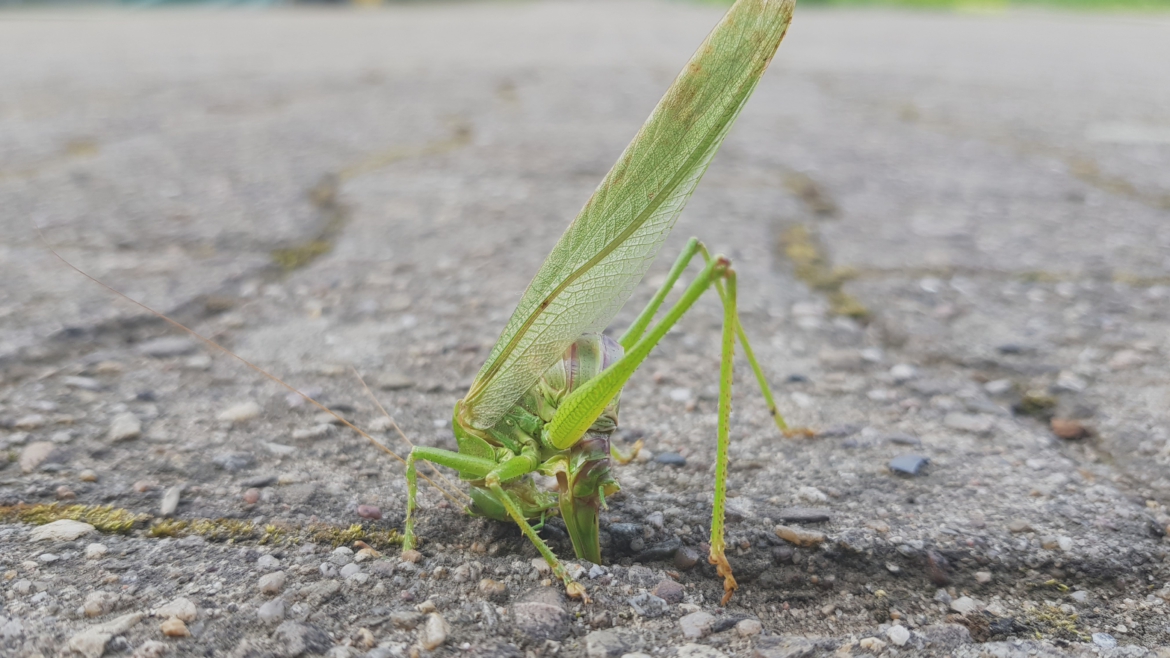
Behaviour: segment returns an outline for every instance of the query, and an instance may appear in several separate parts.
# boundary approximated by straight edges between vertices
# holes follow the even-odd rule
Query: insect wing
[[[479,430],[493,426],[581,334],[603,330],[624,304],[653,261],[686,202],[772,58],[789,24],[795,0],[739,0],[708,36],[554,248],[532,281],[464,400],[464,420]]]

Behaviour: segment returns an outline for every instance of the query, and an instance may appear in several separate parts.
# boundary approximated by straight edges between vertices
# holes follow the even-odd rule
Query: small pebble
[[[377,520],[382,518],[382,513],[379,507],[372,505],[359,505],[356,510],[359,517],[369,519]]]
[[[247,422],[256,418],[262,413],[262,408],[255,401],[247,401],[230,407],[218,414],[217,419],[221,421],[229,422],[234,424]]]
[[[685,638],[690,639],[699,639],[708,635],[711,631],[715,621],[714,616],[706,612],[698,611],[683,616],[679,621],[680,627]]]
[[[507,587],[504,583],[491,579],[484,578],[479,582],[478,587],[481,594],[488,598],[495,598],[503,596],[507,592]]]
[[[38,560],[43,563],[49,564],[58,561],[60,558],[60,556],[55,554],[49,553],[45,553],[38,556]]]
[[[330,562],[325,562],[320,564],[319,571],[323,577],[332,579],[338,577],[338,569],[336,565]]]
[[[889,640],[895,645],[900,647],[905,645],[910,640],[910,632],[904,626],[896,625],[891,627],[887,630],[886,634]]]
[[[167,489],[163,495],[160,507],[160,515],[165,517],[172,515],[176,511],[180,501],[181,494],[183,487],[182,485],[175,485]]]
[[[132,486],[133,490],[138,493],[145,493],[154,490],[159,485],[155,482],[146,480],[138,480]]]
[[[114,417],[110,425],[108,432],[108,438],[113,441],[123,441],[138,438],[141,434],[142,424],[136,415],[130,412],[123,412]]]
[[[271,554],[266,554],[259,557],[256,564],[257,568],[264,571],[273,571],[278,569],[282,566],[280,560]]]
[[[963,596],[950,602],[949,607],[954,611],[960,614],[965,615],[978,611],[982,608],[982,604],[975,600],[969,597]]]
[[[670,604],[675,604],[682,603],[685,591],[683,586],[679,583],[670,579],[664,579],[657,584],[652,591],[653,595],[662,599]]]
[[[96,530],[93,525],[75,520],[62,519],[34,528],[30,534],[30,540],[35,541],[73,541]]]
[[[361,566],[355,563],[351,563],[346,565],[340,569],[340,574],[342,578],[347,578],[353,575],[361,572]]]
[[[825,534],[817,531],[803,529],[790,526],[778,525],[774,529],[777,536],[795,545],[805,547],[813,547],[822,544],[826,539]]]
[[[1033,530],[1029,523],[1021,519],[1016,519],[1009,522],[1007,527],[1010,532],[1015,533],[1031,532]]]
[[[752,619],[744,619],[735,624],[735,631],[742,637],[750,637],[760,635],[763,630],[762,624],[758,620]]]
[[[1117,647],[1117,641],[1112,635],[1105,633],[1093,633],[1091,637],[1094,644],[1103,648],[1110,649]]]
[[[980,571],[975,573],[975,579],[977,583],[984,584],[991,582],[992,577],[991,573],[987,571]]]
[[[285,603],[281,598],[276,598],[265,603],[258,608],[257,612],[257,616],[261,622],[270,625],[277,624],[284,620],[285,612]]]
[[[98,478],[97,474],[91,469],[83,469],[78,476],[79,480],[83,482],[97,482]]]
[[[248,504],[255,504],[260,500],[261,492],[259,488],[249,488],[244,492],[243,497],[244,502]]]
[[[21,472],[26,474],[31,473],[37,469],[53,452],[56,448],[56,444],[46,441],[39,441],[28,444],[22,451],[18,461],[20,466]]]
[[[867,637],[859,641],[859,646],[875,654],[881,653],[884,650],[886,643],[877,638],[871,637]]]
[[[181,621],[189,622],[196,619],[198,612],[196,605],[189,598],[181,597],[173,600],[162,606],[156,610],[156,614],[161,617],[175,618]]]
[[[425,624],[422,628],[419,635],[419,642],[423,649],[430,651],[435,649],[442,645],[447,639],[450,629],[449,625],[443,617],[438,613],[430,613]]]
[[[283,589],[287,581],[287,577],[284,571],[277,571],[261,576],[258,582],[259,589],[263,594],[270,595],[279,594]]]
[[[92,543],[87,545],[85,552],[85,558],[93,560],[103,558],[108,552],[108,548],[104,545],[100,543]]]
[[[685,457],[676,452],[663,452],[658,454],[654,457],[654,461],[667,466],[671,466],[679,468],[685,467],[687,462]]]
[[[64,485],[62,485],[57,487],[55,492],[57,500],[72,500],[76,498],[76,493]]]
[[[912,476],[918,475],[921,469],[929,463],[929,459],[925,457],[918,455],[909,454],[896,457],[890,460],[888,467],[892,472]]]
[[[1053,434],[1062,439],[1067,440],[1072,440],[1083,439],[1090,435],[1090,432],[1086,426],[1077,420],[1054,418],[1050,422],[1050,426]]]
[[[400,558],[404,561],[412,563],[418,563],[422,558],[422,554],[418,551],[413,549],[402,551]]]
[[[684,571],[693,568],[698,562],[700,558],[698,551],[690,547],[683,546],[676,550],[673,557],[673,562],[676,568]]]
[[[171,617],[160,624],[160,629],[165,636],[170,637],[186,637],[190,636],[190,632],[183,621],[175,617]]]
[[[913,365],[902,363],[892,367],[889,372],[891,376],[896,383],[903,383],[911,380],[917,377],[918,373],[917,369]]]

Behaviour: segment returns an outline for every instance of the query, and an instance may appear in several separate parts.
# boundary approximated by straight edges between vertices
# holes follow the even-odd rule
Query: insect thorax
[[[622,357],[623,349],[615,340],[603,334],[591,333],[580,336],[522,397],[504,417],[486,433],[502,445],[517,452],[516,448],[533,438],[539,442],[544,425],[552,420],[562,401],[575,390],[599,374]],[[588,434],[611,434],[617,428],[618,420],[619,395],[614,398],[589,429]]]

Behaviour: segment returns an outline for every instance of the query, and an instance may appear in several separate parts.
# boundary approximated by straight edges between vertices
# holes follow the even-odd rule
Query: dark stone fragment
[[[686,466],[686,458],[675,452],[663,452],[654,457],[655,462],[666,465],[681,468]]]
[[[996,347],[997,351],[1006,355],[1017,355],[1035,352],[1035,348],[1017,343],[1004,343]]]
[[[619,545],[625,547],[629,546],[632,541],[642,538],[644,533],[642,524],[632,523],[614,523],[609,525],[606,529],[610,534],[613,540]]]
[[[652,591],[653,594],[670,604],[675,604],[682,603],[684,596],[684,589],[682,585],[674,580],[664,579],[658,583]]]
[[[278,477],[274,475],[262,475],[245,479],[240,482],[240,486],[246,488],[261,488],[270,486],[277,483]]]
[[[776,564],[784,564],[791,563],[795,552],[794,548],[788,545],[774,546],[771,551],[773,560]]]
[[[284,654],[291,658],[307,654],[322,654],[328,651],[333,645],[333,641],[325,631],[317,626],[286,620],[280,624],[274,633],[273,637],[276,641],[284,644]]]
[[[929,463],[929,459],[921,456],[912,454],[910,455],[903,455],[896,457],[889,462],[888,466],[891,471],[895,473],[913,476],[918,475],[923,466]]]
[[[991,621],[989,625],[989,630],[992,637],[999,636],[1007,636],[1025,633],[1031,630],[1027,626],[1019,622],[1013,617],[997,618]]]
[[[683,546],[679,548],[674,554],[674,563],[677,568],[681,570],[688,570],[694,567],[698,562],[700,558],[699,552],[692,548]]]
[[[746,615],[734,614],[728,614],[716,618],[711,627],[711,634],[719,633],[731,629],[739,622],[750,617]]]
[[[810,381],[806,375],[798,373],[793,373],[788,375],[786,380],[790,383],[802,383]]]
[[[831,513],[827,510],[818,508],[796,507],[789,507],[779,511],[777,518],[786,523],[816,523],[827,522],[831,520]]]
[[[137,401],[148,402],[152,402],[157,400],[157,395],[152,391],[148,390],[144,390],[136,393],[135,398]]]
[[[919,438],[906,434],[892,434],[885,437],[885,440],[891,443],[899,445],[912,445],[917,446],[921,445],[921,441]]]
[[[681,542],[678,538],[674,538],[667,541],[652,546],[641,552],[636,556],[635,560],[639,562],[651,562],[672,559],[681,546]]]

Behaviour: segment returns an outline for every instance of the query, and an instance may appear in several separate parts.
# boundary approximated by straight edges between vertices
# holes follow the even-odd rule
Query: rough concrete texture
[[[1167,653],[1170,408],[1170,124],[1170,22],[1163,18],[1019,13],[984,15],[799,10],[789,38],[672,235],[664,256],[693,234],[736,260],[744,325],[792,423],[820,430],[817,439],[780,438],[741,363],[733,427],[729,547],[742,588],[724,609],[720,583],[702,559],[711,498],[719,304],[705,299],[661,345],[623,392],[621,440],[645,439],[647,453],[618,472],[624,488],[602,520],[607,566],[582,572],[594,602],[566,601],[515,527],[468,517],[424,486],[421,554],[400,560],[392,532],[402,522],[405,488],[400,465],[237,361],[216,354],[66,268],[37,240],[33,219],[64,257],[106,283],[186,323],[344,414],[401,453],[406,449],[349,369],[360,371],[404,432],[419,444],[454,447],[448,418],[540,261],[720,12],[711,6],[652,3],[414,5],[374,11],[7,12],[0,21],[0,281],[0,437],[9,457],[0,475],[0,651],[6,655],[400,655],[587,656],[1062,655],[1141,656]],[[665,256],[614,324],[627,324],[668,268]],[[80,517],[98,529],[65,524],[31,537],[36,526],[61,516]],[[556,519],[544,533],[561,557],[572,553]]]

